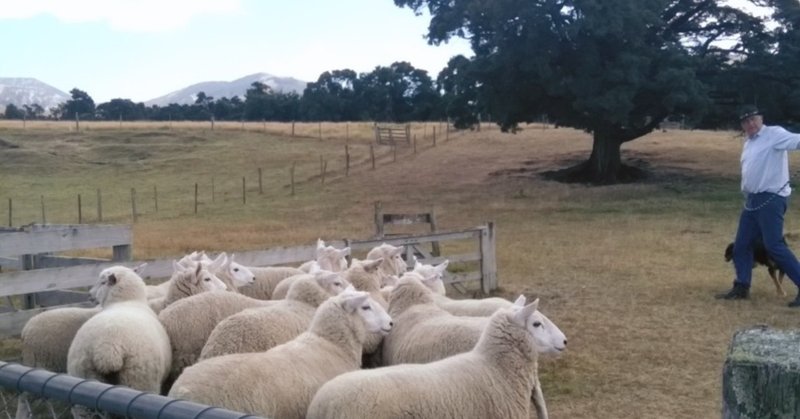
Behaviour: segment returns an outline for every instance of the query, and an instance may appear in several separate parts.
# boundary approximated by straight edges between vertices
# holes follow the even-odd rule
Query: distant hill
[[[4,112],[7,105],[12,104],[20,108],[26,105],[39,104],[48,114],[50,108],[55,107],[59,104],[68,101],[71,97],[69,94],[38,80],[34,78],[18,78],[0,77],[0,112]]]
[[[269,86],[276,92],[282,91],[283,93],[294,92],[301,94],[308,83],[297,79],[289,77],[279,77],[264,73],[255,73],[230,82],[222,81],[211,81],[198,83],[160,97],[146,101],[145,105],[149,106],[154,105],[161,106],[165,106],[172,103],[181,104],[194,104],[197,93],[202,91],[208,96],[218,99],[224,97],[231,98],[238,95],[244,101],[246,91],[250,88],[253,82],[259,81]]]

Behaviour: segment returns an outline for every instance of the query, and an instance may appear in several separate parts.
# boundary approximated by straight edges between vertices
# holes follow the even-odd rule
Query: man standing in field
[[[746,137],[741,156],[741,189],[745,196],[745,204],[740,216],[738,228],[734,244],[733,259],[736,276],[731,290],[726,293],[718,294],[716,298],[731,300],[748,298],[753,265],[753,251],[755,242],[761,238],[769,255],[794,283],[800,288],[800,263],[786,244],[783,238],[783,223],[791,188],[789,182],[788,157],[787,151],[800,149],[800,134],[794,134],[779,126],[764,126],[761,113],[755,106],[749,105],[742,108],[738,118]],[[788,307],[800,307],[800,291],[797,296]]]

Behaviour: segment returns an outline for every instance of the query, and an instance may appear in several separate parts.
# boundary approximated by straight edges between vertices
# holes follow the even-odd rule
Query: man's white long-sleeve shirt
[[[788,150],[797,150],[800,146],[800,134],[794,134],[779,126],[768,126],[764,125],[758,132],[744,142],[741,158],[741,169],[742,173],[741,184],[742,193],[750,193],[769,192],[778,194],[785,197],[791,195],[791,188],[788,184],[789,180],[788,159]]]

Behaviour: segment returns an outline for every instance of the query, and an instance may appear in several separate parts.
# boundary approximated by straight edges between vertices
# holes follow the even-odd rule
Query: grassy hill
[[[498,295],[541,297],[540,308],[569,336],[569,349],[559,357],[540,358],[541,379],[551,418],[691,418],[719,416],[721,401],[721,371],[729,340],[736,329],[760,323],[780,328],[796,328],[800,323],[799,311],[786,308],[763,270],[755,271],[751,301],[719,302],[712,295],[729,287],[734,271],[723,259],[723,250],[734,234],[741,205],[738,159],[742,140],[733,132],[670,131],[653,133],[623,146],[623,160],[647,169],[651,176],[642,183],[599,187],[563,184],[542,180],[539,173],[572,164],[588,157],[592,139],[584,132],[531,125],[516,135],[499,133],[494,126],[478,132],[450,133],[446,142],[438,125],[438,143],[433,147],[432,125],[415,124],[417,151],[377,147],[376,170],[371,167],[369,126],[356,124],[297,124],[294,138],[289,124],[217,125],[212,132],[208,124],[84,124],[78,133],[68,124],[3,123],[0,128],[0,223],[7,221],[5,202],[13,199],[14,226],[40,220],[43,198],[48,222],[73,223],[77,220],[77,194],[82,194],[84,221],[95,222],[97,189],[102,191],[104,222],[131,222],[131,187],[136,189],[139,218],[134,227],[134,258],[170,257],[194,250],[231,251],[313,243],[317,239],[364,238],[373,234],[373,201],[381,200],[388,212],[416,211],[435,206],[440,230],[461,229],[493,220],[497,224]],[[786,228],[791,233],[798,228],[796,203],[787,212]],[[345,144],[350,151],[352,168],[345,177]],[[294,163],[296,193],[291,196],[289,174]],[[198,183],[199,211],[194,213],[194,183]],[[326,179],[323,185],[320,167],[327,164]],[[242,198],[242,177],[245,181],[246,203]],[[794,286],[785,285],[793,298]]]

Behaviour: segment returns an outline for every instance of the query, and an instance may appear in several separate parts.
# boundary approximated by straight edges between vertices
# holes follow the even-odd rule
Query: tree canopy
[[[543,115],[558,124],[583,129],[593,134],[593,149],[588,161],[559,174],[566,180],[600,183],[624,182],[631,174],[620,162],[620,145],[651,132],[669,115],[680,113],[699,120],[710,106],[709,87],[702,79],[701,72],[735,58],[734,54],[743,49],[742,43],[756,40],[764,30],[761,21],[720,1],[701,0],[443,0],[393,0],[397,6],[410,8],[420,14],[425,6],[432,16],[427,37],[430,43],[437,44],[456,36],[469,39],[474,55],[468,62],[451,62],[473,78],[477,93],[474,107],[486,109],[504,130],[515,130],[519,123],[535,121]],[[740,39],[726,48],[719,41]]]

